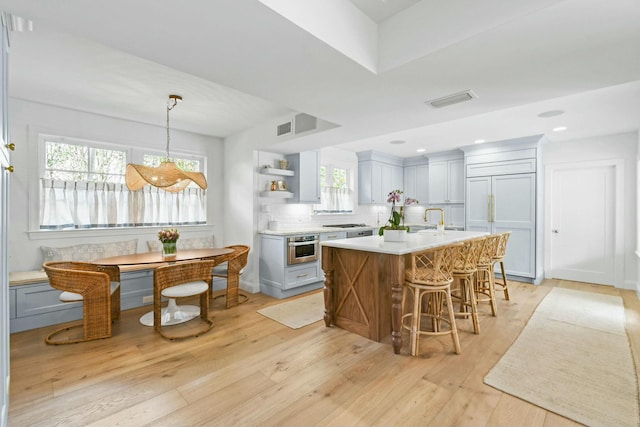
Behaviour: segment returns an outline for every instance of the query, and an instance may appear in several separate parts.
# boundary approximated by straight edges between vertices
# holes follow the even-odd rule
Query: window
[[[178,168],[184,171],[189,172],[196,172],[200,171],[200,161],[193,159],[185,159],[172,157],[172,161],[175,163]],[[143,164],[147,166],[158,167],[165,159],[166,161],[166,156],[155,155],[149,154],[144,154],[143,159]],[[197,185],[191,182],[190,186],[196,187]]]
[[[126,151],[95,148],[89,146],[46,140],[46,161],[44,177],[52,180],[71,181],[105,182],[114,183],[124,183],[124,177],[126,165]]]
[[[148,166],[156,166],[167,157],[126,147],[75,139],[41,135],[40,140],[44,161],[41,167],[40,229],[100,228],[107,227],[132,227],[136,226],[206,224],[206,192],[194,184],[179,193],[169,193],[157,188],[148,186],[135,192],[129,191],[125,183],[126,166],[131,158],[141,159]],[[191,157],[181,155],[172,159],[178,167],[186,171],[202,171],[205,157]]]
[[[314,213],[352,213],[353,210],[351,170],[331,165],[321,165],[320,170],[321,204],[315,206]]]

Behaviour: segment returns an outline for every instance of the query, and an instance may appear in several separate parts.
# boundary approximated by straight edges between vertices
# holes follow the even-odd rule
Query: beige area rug
[[[484,383],[558,414],[590,426],[640,426],[637,377],[625,328],[624,306],[621,297],[558,288],[554,288],[539,305],[519,337],[485,378]]]
[[[323,293],[319,292],[311,295],[268,307],[258,310],[258,313],[277,321],[293,329],[297,329],[318,321],[323,319],[324,315],[324,300]]]

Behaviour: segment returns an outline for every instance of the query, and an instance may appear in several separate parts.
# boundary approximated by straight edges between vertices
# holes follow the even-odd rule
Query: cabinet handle
[[[492,213],[491,222],[495,222],[495,195],[491,195],[492,205]]]
[[[8,172],[12,173],[13,172],[14,172],[15,169],[13,165],[11,165],[5,168]]]
[[[488,195],[487,198],[488,198],[487,203],[487,222],[491,223],[491,211],[492,213],[491,204],[491,195]]]
[[[296,276],[299,278],[308,276],[308,273],[303,273],[305,274],[300,274]]]
[[[15,149],[15,144],[13,143],[8,143],[10,144],[5,144],[5,147],[9,149],[10,151],[14,151]]]

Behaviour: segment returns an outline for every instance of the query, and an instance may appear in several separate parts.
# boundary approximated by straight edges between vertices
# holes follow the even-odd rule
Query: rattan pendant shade
[[[173,162],[165,161],[156,167],[152,167],[134,164],[127,164],[125,177],[127,186],[130,190],[135,191],[147,185],[151,185],[165,190],[171,192],[177,192],[181,191],[185,188],[193,181],[203,189],[207,189],[207,181],[203,174],[199,172],[186,172],[179,169]]]
[[[196,183],[201,189],[207,189],[207,182],[203,173],[199,172],[189,172],[179,169],[174,162],[170,161],[169,148],[169,113],[177,104],[183,98],[177,95],[170,95],[167,105],[167,160],[163,161],[160,165],[156,167],[133,164],[127,164],[125,176],[125,182],[130,191],[136,191],[148,185],[164,189],[169,192],[179,192],[183,190],[192,182]]]

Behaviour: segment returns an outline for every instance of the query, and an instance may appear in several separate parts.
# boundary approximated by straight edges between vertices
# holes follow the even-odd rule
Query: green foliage
[[[46,178],[68,181],[107,182],[118,183],[123,182],[126,164],[126,152],[106,149],[90,148],[86,146],[50,141],[46,141]]]

